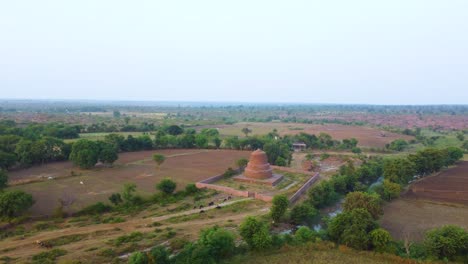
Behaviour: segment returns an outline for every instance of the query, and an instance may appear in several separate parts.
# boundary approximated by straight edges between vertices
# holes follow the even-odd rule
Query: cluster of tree
[[[351,150],[354,152],[360,152],[360,149],[357,147],[358,141],[356,138],[344,139],[341,141],[334,139],[327,133],[321,133],[317,136],[313,134],[309,134],[301,132],[297,135],[287,137],[290,138],[290,141],[296,141],[303,142],[311,149],[319,149],[342,150]]]
[[[118,157],[118,151],[114,144],[104,141],[93,141],[85,139],[80,139],[72,144],[71,152],[69,158],[74,164],[82,168],[90,168],[94,166],[98,161],[107,164],[112,164]]]
[[[32,140],[36,140],[45,137],[51,137],[63,139],[68,139],[77,138],[82,127],[78,125],[70,125],[57,123],[39,124],[33,123],[26,126],[20,126],[11,120],[4,120],[0,122],[0,135],[15,135]]]
[[[402,151],[409,145],[408,142],[402,139],[399,139],[395,140],[385,146],[386,148],[387,149],[395,151]]]
[[[389,159],[385,160],[384,165],[383,174],[386,180],[404,185],[407,184],[415,178],[413,177],[422,177],[429,174],[440,171],[443,167],[447,167],[454,164],[463,157],[463,152],[461,149],[453,147],[447,147],[449,148],[442,149],[428,148],[409,155],[405,157]]]
[[[31,139],[16,135],[0,135],[0,168],[4,169],[8,169],[16,165],[22,166],[24,167],[36,164],[42,164],[48,162],[66,160],[70,152],[70,145],[65,143],[61,139],[50,137],[43,137],[36,139]]]

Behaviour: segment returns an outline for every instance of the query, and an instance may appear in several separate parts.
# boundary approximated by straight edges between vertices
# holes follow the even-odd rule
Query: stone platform
[[[249,183],[258,184],[272,186],[274,186],[280,182],[283,178],[283,175],[277,174],[273,174],[272,176],[266,179],[257,179],[249,177],[244,176],[246,175],[241,175],[235,176],[232,178],[236,181]]]

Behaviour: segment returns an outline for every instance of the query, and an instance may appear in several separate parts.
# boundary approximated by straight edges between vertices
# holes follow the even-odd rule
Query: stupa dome
[[[268,162],[268,158],[265,152],[259,149],[258,149],[252,153],[250,157],[249,162],[244,172],[244,176],[248,178],[259,179],[265,179],[269,178],[273,176],[272,168],[271,168],[269,163]]]

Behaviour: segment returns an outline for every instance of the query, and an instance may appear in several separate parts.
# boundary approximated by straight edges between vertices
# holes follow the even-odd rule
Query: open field
[[[359,141],[358,145],[365,147],[383,147],[387,144],[397,139],[402,139],[409,140],[414,138],[406,135],[388,132],[384,132],[385,136],[382,136],[382,131],[378,129],[364,126],[353,126],[334,124],[317,125],[313,124],[287,123],[277,123],[273,122],[269,123],[263,123],[243,122],[232,125],[222,125],[218,126],[221,135],[232,136],[243,136],[242,128],[247,127],[251,129],[253,135],[264,135],[276,128],[280,135],[294,135],[302,132],[310,134],[315,134],[326,133],[330,135],[335,139],[355,138]]]
[[[406,198],[419,199],[426,199],[454,203],[462,203],[468,206],[468,161],[462,161],[457,164],[457,166],[444,171],[434,176],[428,177],[412,184],[405,196]]]
[[[16,185],[12,188],[20,189],[32,194],[36,201],[35,205],[31,208],[31,213],[36,216],[50,214],[58,204],[60,198],[75,201],[71,208],[73,212],[85,206],[100,201],[106,201],[108,196],[112,193],[120,191],[124,183],[131,182],[136,183],[138,192],[142,194],[155,193],[155,183],[166,177],[172,178],[178,185],[178,189],[184,188],[186,184],[195,182],[222,173],[229,167],[234,167],[236,161],[240,158],[247,158],[251,152],[223,150],[192,150],[165,150],[122,153],[112,168],[100,167],[90,170],[81,170],[73,166],[71,162],[57,162],[22,170],[14,171],[9,174],[10,184]],[[166,156],[166,160],[158,170],[151,158],[154,153],[160,153]],[[53,178],[48,180],[49,176]]]
[[[468,229],[468,165],[468,161],[462,161],[455,167],[446,170],[433,176],[425,178],[409,186],[409,190],[398,199],[386,205],[384,209],[384,215],[381,221],[382,226],[389,230],[395,238],[403,239],[407,237],[411,240],[421,240],[427,230],[445,225],[451,224],[461,226]]]
[[[468,207],[463,205],[440,203],[431,201],[400,198],[384,206],[384,214],[379,223],[391,233],[394,238],[399,239],[406,239],[419,241],[424,238],[424,233],[428,230],[436,227],[440,227],[448,224],[461,226],[468,230]]]

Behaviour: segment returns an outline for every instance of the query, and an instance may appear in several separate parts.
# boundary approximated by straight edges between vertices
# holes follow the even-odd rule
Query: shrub
[[[148,256],[144,253],[140,252],[136,252],[129,256],[128,263],[131,264],[147,264],[148,262]]]
[[[301,203],[303,204],[296,205],[291,211],[291,219],[293,223],[297,225],[304,224],[309,224],[317,217],[319,213],[317,209],[306,203]]]
[[[160,183],[157,184],[156,188],[165,194],[172,194],[176,188],[176,183],[170,179],[166,178],[167,179],[163,179]]]
[[[309,228],[305,226],[302,226],[296,231],[294,237],[296,241],[300,243],[313,242],[315,239],[316,233]]]
[[[401,192],[401,186],[398,184],[385,179],[382,185],[381,191],[380,194],[383,199],[387,201],[390,201],[394,199],[399,197]]]
[[[44,252],[37,254],[32,257],[33,263],[41,264],[50,263],[55,263],[55,260],[59,257],[67,254],[67,251],[62,249],[52,249],[52,250]]]
[[[230,232],[226,230],[216,227],[206,229],[202,231],[200,236],[199,243],[207,248],[213,258],[218,261],[224,258],[231,256],[235,250],[234,235]]]
[[[170,264],[169,255],[170,255],[168,251],[164,247],[160,246],[155,246],[157,247],[152,248],[148,255],[150,262],[150,263],[165,264]]]
[[[277,195],[273,197],[273,198],[271,210],[271,216],[274,221],[277,222],[282,218],[286,211],[289,204],[289,202],[288,198],[284,195]]]
[[[317,185],[316,185],[310,189],[309,194],[309,201],[311,205],[318,208],[322,208],[331,204],[337,200],[338,196],[335,191],[333,185],[330,181],[322,181]]]
[[[119,237],[115,239],[114,244],[117,246],[119,246],[126,243],[133,242],[137,242],[142,240],[144,236],[143,233],[139,232],[133,232],[128,235],[124,235]]]
[[[374,248],[377,252],[382,252],[380,253],[387,251],[389,244],[392,240],[392,238],[388,231],[385,231],[387,230],[381,228],[377,228],[370,233],[371,241],[372,239],[372,244]]]
[[[114,193],[110,195],[109,198],[108,198],[111,203],[115,205],[118,205],[123,202],[121,195],[118,193]]]
[[[10,191],[0,192],[0,218],[10,221],[14,219],[15,217],[19,216],[28,210],[34,203],[34,201],[31,195],[22,191],[18,190],[8,190]]]
[[[199,190],[194,183],[191,183],[187,184],[185,188],[185,192],[187,195],[191,195],[196,193],[200,191]]]
[[[108,212],[112,210],[112,207],[101,202],[97,202],[96,204],[91,205],[84,208],[78,212],[78,215],[95,215],[102,214]]]
[[[265,249],[271,246],[272,240],[267,227],[265,223],[261,222],[253,217],[247,217],[240,226],[240,234],[249,247],[256,250],[260,250]]]

